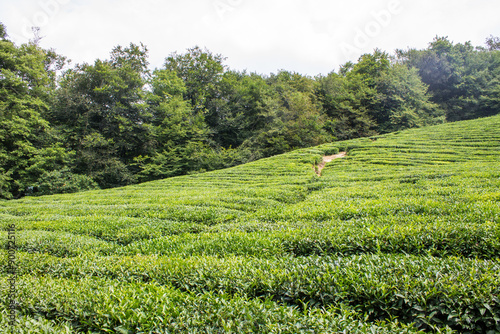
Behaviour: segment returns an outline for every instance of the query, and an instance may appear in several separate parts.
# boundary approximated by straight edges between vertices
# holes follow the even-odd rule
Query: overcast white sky
[[[266,74],[284,69],[310,75],[327,74],[349,60],[357,60],[361,54],[371,52],[377,47],[391,53],[397,48],[426,48],[436,35],[447,36],[455,43],[470,41],[476,46],[482,45],[489,35],[500,36],[500,0],[342,0],[103,0],[0,0],[0,22],[5,23],[10,39],[19,44],[32,39],[31,26],[41,27],[41,47],[53,48],[76,63],[87,62],[92,63],[96,58],[106,59],[114,46],[142,42],[148,47],[151,67],[162,67],[165,57],[175,51],[182,53],[188,48],[198,45],[227,57],[226,64],[233,69]]]

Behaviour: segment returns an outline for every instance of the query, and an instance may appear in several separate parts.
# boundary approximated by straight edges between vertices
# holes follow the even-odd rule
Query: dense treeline
[[[75,65],[71,69],[65,57],[39,47],[36,41],[18,46],[9,40],[4,26],[0,25],[0,198],[14,198],[29,194],[47,194],[119,186],[173,176],[227,167],[300,148],[318,145],[329,141],[355,138],[445,122],[469,119],[493,115],[500,111],[500,39],[492,36],[487,39],[486,47],[473,47],[470,43],[454,44],[447,39],[438,37],[424,50],[397,50],[394,56],[379,50],[361,56],[357,63],[349,62],[341,66],[339,71],[313,78],[284,70],[268,75],[235,71],[225,65],[223,56],[195,46],[183,54],[173,53],[166,59],[163,67],[150,70],[148,62],[148,49],[143,45],[116,46],[112,51],[109,59]]]

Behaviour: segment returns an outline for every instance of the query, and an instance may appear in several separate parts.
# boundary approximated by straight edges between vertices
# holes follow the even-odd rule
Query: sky
[[[226,57],[225,64],[233,70],[252,72],[266,75],[286,70],[311,76],[326,75],[348,61],[355,61],[363,54],[372,52],[376,48],[392,53],[397,49],[417,48],[425,49],[435,36],[446,36],[455,43],[471,42],[475,46],[484,46],[487,36],[500,36],[500,0],[492,0],[305,0],[0,0],[0,20],[6,27],[9,38],[17,44],[25,43],[34,37],[31,27],[40,27],[41,47],[53,49],[77,63],[92,63],[97,59],[108,59],[110,51],[117,45],[127,46],[131,43],[146,45],[149,51],[149,62],[152,69],[162,67],[166,57],[175,52],[183,54],[189,48],[199,46]]]

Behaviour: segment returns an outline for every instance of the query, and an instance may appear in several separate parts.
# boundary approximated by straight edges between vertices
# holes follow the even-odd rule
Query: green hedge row
[[[61,257],[70,257],[83,254],[96,252],[107,253],[111,253],[116,249],[116,245],[112,242],[108,242],[92,237],[84,235],[77,235],[66,232],[38,231],[25,230],[15,231],[15,243],[18,250],[33,253],[45,253]],[[8,245],[7,232],[0,232],[0,247],[5,250]]]
[[[355,318],[355,312],[347,310],[325,310],[317,309],[302,311],[297,308],[279,305],[269,299],[261,300],[250,300],[244,297],[223,295],[208,293],[192,294],[178,291],[171,288],[148,283],[126,283],[94,278],[85,278],[74,280],[23,276],[18,278],[18,289],[22,315],[32,317],[39,316],[59,322],[71,322],[75,332],[138,333],[332,333],[336,332],[391,333],[417,333],[413,327],[400,324],[396,322],[388,323],[369,324]],[[2,288],[6,283],[6,279],[0,279]],[[6,306],[2,301],[2,314],[4,314]]]
[[[437,222],[433,224],[423,224],[417,223],[385,225],[361,225],[359,220],[352,223],[345,223],[331,226],[318,224],[320,226],[284,232],[277,234],[284,251],[295,256],[307,256],[313,254],[337,254],[347,255],[365,253],[400,253],[418,255],[431,255],[440,257],[451,256],[475,257],[487,259],[500,257],[500,225],[492,222],[487,222],[480,224],[453,222]]]
[[[206,257],[175,258],[152,256],[114,257],[93,257],[62,259],[46,256],[42,258],[33,254],[23,254],[19,259],[20,274],[30,273],[38,275],[73,278],[95,276],[130,282],[152,282],[177,288],[185,291],[210,292],[272,299],[291,305],[306,305],[308,307],[348,305],[372,321],[396,318],[405,323],[416,323],[417,328],[426,329],[447,326],[465,332],[480,332],[500,330],[500,263],[493,261],[453,258],[420,257],[399,255],[367,255],[347,257],[333,257],[271,258],[265,259],[241,257],[230,257],[226,258]]]
[[[102,240],[94,237],[61,232],[21,230],[16,232],[16,244],[19,250],[38,253],[46,253],[62,257],[69,257],[87,253],[98,253],[104,255],[115,254],[119,255],[152,254],[181,256],[212,255],[221,257],[236,255],[261,257],[290,255],[297,256],[322,255],[348,255],[368,253],[398,253],[418,255],[431,255],[440,257],[455,256],[490,259],[500,257],[500,225],[490,221],[479,223],[439,221],[434,223],[426,222],[410,221],[398,224],[389,220],[385,222],[375,222],[365,219],[355,219],[347,222],[337,221],[317,223],[308,222],[302,223],[243,223],[217,226],[212,228],[210,233],[196,225],[177,225],[183,228],[191,229],[193,233],[172,234],[158,237],[161,233],[145,225],[138,225],[126,228],[116,234],[118,241],[124,244]],[[0,243],[0,247],[6,249],[7,232],[0,232],[0,238],[5,241]]]
[[[17,314],[15,318],[15,327],[12,327],[9,321],[9,317],[8,310],[3,307],[3,304],[0,308],[0,333],[11,334],[63,334],[82,333],[77,331],[76,331],[71,323],[67,321],[61,321],[49,320],[39,315],[33,316]]]
[[[292,228],[287,230],[249,233],[234,231],[215,233],[188,234],[175,236],[169,236],[148,240],[141,240],[115,250],[115,254],[130,255],[137,254],[186,255],[216,255],[220,256],[233,255],[263,256],[291,254],[295,256],[324,255],[328,254],[347,255],[366,253],[401,253],[419,255],[476,257],[481,258],[498,258],[500,254],[500,225],[490,222],[475,224],[443,222],[427,225],[415,224],[376,226],[368,227],[356,224],[334,222],[330,224],[320,224],[314,227]]]

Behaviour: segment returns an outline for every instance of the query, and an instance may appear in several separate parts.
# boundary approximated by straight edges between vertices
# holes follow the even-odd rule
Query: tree
[[[495,40],[492,36],[487,42],[489,49],[479,48],[474,48],[470,42],[454,44],[445,37],[436,37],[426,50],[411,49],[406,51],[398,50],[398,56],[401,61],[408,66],[417,68],[424,83],[428,85],[432,101],[438,104],[446,113],[446,120],[455,121],[487,116],[498,113],[498,109],[489,107],[496,104],[482,104],[483,100],[493,101],[497,99],[496,90],[498,83],[498,65],[495,47]]]
[[[242,148],[252,148],[254,157],[259,158],[282,153],[299,148],[318,145],[335,139],[326,129],[327,125],[326,118],[319,102],[316,97],[315,92],[317,84],[314,80],[296,73],[281,71],[277,74],[272,75],[266,80],[272,90],[271,94],[265,97],[262,102],[266,121],[262,128],[257,131],[242,144]]]
[[[362,55],[358,63],[353,65],[351,70],[345,75],[349,81],[362,81],[368,87],[363,89],[366,93],[361,100],[361,106],[376,124],[372,129],[379,133],[383,133],[431,124],[442,121],[439,107],[430,101],[427,92],[427,86],[423,84],[416,70],[410,70],[406,66],[391,61],[388,54],[376,49],[373,54]]]
[[[318,80],[320,84],[317,93],[320,99],[326,114],[330,120],[333,135],[340,140],[344,140],[374,135],[375,122],[370,116],[367,108],[368,102],[376,97],[376,90],[369,87],[360,75],[352,75],[346,76],[348,72],[341,72],[341,74],[331,73],[325,77],[320,77]]]
[[[377,79],[385,73],[389,71],[391,63],[388,54],[378,49],[375,49],[373,54],[365,54],[361,56],[356,64],[347,66],[344,66],[344,70],[349,67],[351,68],[346,74],[347,77],[354,75],[360,75],[363,80],[371,89],[377,85]]]
[[[6,29],[4,24],[0,22],[0,38],[3,40],[7,39],[7,34]]]
[[[492,35],[491,35],[486,39],[486,43],[489,51],[500,51],[500,38]]]
[[[225,148],[236,147],[240,146],[243,142],[265,126],[269,119],[264,104],[264,100],[272,94],[272,90],[264,78],[259,75],[254,73],[248,74],[246,72],[226,71],[223,75],[217,87],[217,98],[211,101],[211,105],[217,118],[217,122],[211,126],[212,137],[217,144]]]
[[[18,197],[23,195],[28,187],[32,186],[45,171],[51,171],[61,168],[72,158],[58,142],[60,138],[45,118],[49,110],[52,89],[55,85],[55,74],[51,70],[56,60],[62,60],[55,53],[44,50],[33,44],[24,44],[18,47],[6,38],[5,27],[0,23],[2,39],[0,43],[0,173],[0,196],[4,198]]]
[[[377,129],[378,132],[391,132],[409,128],[435,124],[444,122],[444,112],[434,103],[430,101],[427,92],[428,87],[422,82],[416,69],[410,69],[406,66],[401,64],[393,64],[390,68],[390,70],[383,73],[378,80],[377,85],[377,90],[380,97],[379,102],[380,106],[376,120],[378,124]]]
[[[136,181],[132,171],[127,166],[134,161],[135,157],[145,154],[151,144],[149,136],[151,130],[148,124],[144,101],[144,88],[148,74],[147,49],[142,45],[131,44],[127,49],[120,46],[113,49],[110,60],[96,60],[93,65],[81,64],[66,72],[61,81],[57,96],[57,102],[50,119],[65,135],[65,141],[69,148],[79,153],[76,159],[75,170],[92,177],[103,187],[109,187],[128,184]]]
[[[151,133],[152,145],[147,155],[135,157],[135,165],[139,168],[137,175],[140,181],[145,181],[185,174],[190,171],[196,170],[199,166],[196,165],[195,156],[197,152],[206,148],[207,128],[202,114],[193,113],[190,103],[182,98],[186,88],[184,83],[173,71],[166,69],[154,71],[151,81],[151,92],[146,96],[148,114],[150,115]]]
[[[221,54],[213,54],[207,49],[204,50],[197,46],[188,49],[185,54],[172,53],[165,61],[165,69],[173,71],[184,81],[186,88],[184,96],[191,104],[195,113],[210,111],[210,99],[216,97],[217,86],[225,69],[223,62],[225,59]]]
[[[421,80],[416,70],[396,62],[392,62],[388,54],[376,49],[373,54],[362,55],[357,63],[349,62],[342,66],[338,74],[332,72],[327,77],[318,77],[319,87],[317,93],[322,103],[324,110],[332,122],[331,128],[335,136],[340,139],[348,139],[366,136],[430,124],[443,121],[441,111],[435,103],[430,102],[427,87]]]
[[[331,127],[335,137],[343,140],[348,139],[373,135],[377,133],[379,121],[383,112],[380,108],[380,95],[377,89],[378,82],[383,75],[390,70],[390,62],[388,54],[377,49],[371,54],[363,54],[356,63],[349,62],[340,67],[339,75],[333,72],[327,76],[319,78],[320,85],[318,93],[326,113],[333,122]]]

